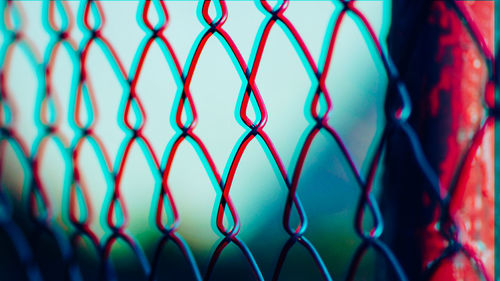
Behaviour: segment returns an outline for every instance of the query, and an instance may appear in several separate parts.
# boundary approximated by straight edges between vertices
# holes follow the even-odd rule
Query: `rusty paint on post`
[[[416,131],[431,165],[438,174],[441,182],[441,194],[443,198],[449,197],[446,207],[449,212],[451,225],[441,225],[440,220],[442,214],[437,203],[432,201],[423,187],[426,183],[409,153],[409,147],[401,143],[404,138],[397,134],[390,138],[386,160],[387,170],[384,176],[385,196],[382,200],[401,200],[397,205],[385,208],[388,227],[385,237],[391,244],[411,280],[482,280],[480,276],[487,280],[494,280],[494,125],[491,119],[487,121],[483,95],[487,91],[486,87],[489,75],[486,63],[468,31],[454,9],[442,1],[423,1],[419,3],[406,3],[410,1],[393,0],[393,21],[388,41],[391,52],[412,96],[413,110],[410,122]],[[494,1],[461,1],[461,5],[479,28],[490,50],[494,47]],[[449,232],[453,239],[444,238],[443,232]],[[452,247],[453,240],[458,241],[457,250]],[[409,163],[400,168],[401,163]]]

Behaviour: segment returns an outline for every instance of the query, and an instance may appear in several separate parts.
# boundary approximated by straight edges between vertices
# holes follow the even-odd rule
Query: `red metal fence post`
[[[488,61],[487,50],[494,50],[494,1],[416,1],[394,0],[391,31],[388,40],[390,52],[410,93],[413,106],[409,122],[417,134],[430,165],[437,174],[440,181],[439,200],[428,192],[428,182],[411,152],[412,148],[403,134],[395,133],[389,139],[386,155],[386,167],[382,203],[386,202],[384,211],[387,227],[385,236],[411,280],[494,280],[494,123],[487,110],[488,105],[492,106],[489,93],[493,93],[492,72],[492,61]],[[392,276],[387,272],[383,279]]]

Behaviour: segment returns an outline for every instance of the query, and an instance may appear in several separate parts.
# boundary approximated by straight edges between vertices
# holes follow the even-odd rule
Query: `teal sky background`
[[[330,91],[333,106],[329,123],[338,131],[350,151],[357,166],[366,172],[366,155],[370,155],[374,138],[378,137],[384,123],[383,104],[387,79],[379,59],[373,57],[357,24],[348,16],[341,27],[326,85]],[[294,158],[301,137],[310,125],[304,110],[312,82],[305,67],[290,40],[279,25],[275,25],[269,36],[256,81],[268,111],[269,119],[265,128],[291,175],[294,168]],[[196,69],[190,89],[199,115],[199,123],[194,131],[206,145],[221,174],[237,141],[245,131],[234,117],[242,81],[231,59],[217,38],[212,37],[206,45]],[[324,246],[325,237],[353,235],[353,216],[359,188],[333,140],[321,132],[316,138],[308,155],[299,185],[299,192],[311,222],[312,241]],[[286,238],[281,222],[287,192],[285,184],[279,179],[258,141],[253,140],[244,153],[235,177],[231,195],[242,222],[241,238],[256,248],[270,247],[277,255]],[[196,152],[188,142],[184,142],[177,153],[169,182],[180,211],[181,225],[179,231],[200,258],[213,252],[213,245],[221,236],[213,225],[213,206],[217,193],[205,171]],[[176,132],[171,125],[170,116],[177,86],[161,49],[155,43],[150,50],[136,90],[147,112],[145,132],[159,158]],[[98,46],[94,45],[89,53],[87,68],[97,102],[97,118],[96,132],[114,162],[126,133],[118,124],[123,89],[106,57]],[[129,232],[145,247],[154,243],[159,234],[151,223],[151,207],[157,185],[140,147],[135,144],[127,163],[121,188],[130,217]],[[146,35],[136,21],[137,3],[133,1],[101,1],[106,18],[103,34],[115,49],[126,70],[130,71],[139,44]],[[36,76],[23,51],[17,49],[13,55],[8,77],[8,86],[18,111],[16,127],[26,143],[33,144],[39,132],[33,116],[37,91]],[[298,30],[317,63],[320,57],[330,18],[341,6],[329,1],[292,1],[285,14]],[[205,28],[196,15],[197,5],[196,1],[166,1],[171,21],[165,32],[181,64],[185,63],[196,39]],[[259,27],[266,17],[252,1],[227,1],[228,19],[224,27],[248,62]],[[110,187],[91,145],[87,143],[83,146],[80,166],[92,201],[93,217],[92,229],[101,236],[106,235],[101,214],[107,209],[106,195]],[[54,142],[49,142],[42,158],[42,179],[54,208],[55,219],[64,228],[68,227],[61,214],[66,170],[65,159]],[[59,105],[59,127],[68,142],[76,136],[68,121],[73,62],[62,48],[53,69],[53,84]],[[26,17],[25,34],[35,45],[35,53],[40,63],[50,38],[41,24],[41,1],[21,1]],[[390,12],[390,1],[359,1],[357,5],[368,18],[381,41],[385,42]],[[23,202],[22,177],[2,177],[16,201]],[[8,151],[3,173],[19,174],[22,170],[13,153]],[[260,239],[264,233],[274,234],[280,242],[269,246]],[[75,24],[70,36],[77,42],[81,42],[83,35]],[[77,14],[78,1],[67,2],[74,18]],[[344,238],[353,243],[349,249],[355,246],[355,238]]]

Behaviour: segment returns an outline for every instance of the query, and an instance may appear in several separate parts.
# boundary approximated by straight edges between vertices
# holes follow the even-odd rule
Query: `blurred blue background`
[[[378,57],[373,57],[362,33],[352,18],[346,17],[341,26],[326,83],[331,95],[333,107],[328,122],[341,136],[359,169],[366,175],[367,162],[384,125],[383,107],[387,78]],[[360,241],[355,235],[353,223],[359,188],[339,148],[330,136],[322,132],[315,138],[308,154],[297,190],[309,219],[306,235],[317,248],[334,279],[344,277],[350,260]],[[307,112],[311,87],[315,87],[314,77],[281,25],[275,25],[270,33],[256,80],[269,115],[264,131],[269,135],[286,167],[290,178],[295,166],[297,154],[311,125]],[[250,248],[266,279],[270,279],[282,248],[288,237],[281,224],[288,189],[258,141],[254,139],[246,149],[237,170],[230,195],[234,202],[242,223],[239,236]],[[205,46],[195,71],[190,88],[199,117],[195,132],[207,147],[221,173],[231,160],[230,155],[245,130],[236,120],[238,95],[244,82],[219,38],[212,37]],[[197,153],[191,144],[185,141],[177,151],[168,183],[179,209],[181,221],[179,232],[191,248],[203,274],[217,242],[223,237],[214,226],[214,207],[220,193],[210,180]],[[147,114],[145,133],[159,159],[176,133],[170,121],[175,97],[179,89],[164,53],[157,44],[152,44],[136,89]],[[102,141],[115,167],[120,158],[120,146],[127,133],[119,124],[124,90],[116,73],[116,68],[98,45],[94,44],[89,52],[86,67],[96,100],[96,134]],[[126,164],[121,189],[130,218],[127,230],[145,251],[148,258],[152,256],[161,234],[152,223],[154,201],[157,197],[159,179],[153,175],[141,147],[134,145]],[[30,148],[40,132],[34,121],[37,91],[37,76],[24,51],[18,47],[13,54],[6,82],[17,111],[15,128]],[[140,43],[146,35],[137,22],[138,3],[131,1],[100,1],[106,18],[103,31],[127,71],[131,70]],[[342,9],[338,1],[291,1],[285,15],[297,29],[318,65],[334,23],[332,19]],[[40,159],[42,180],[53,208],[55,226],[68,233],[73,231],[65,213],[68,159],[54,141],[49,141]],[[89,195],[93,212],[91,228],[102,240],[109,234],[105,221],[111,185],[91,145],[87,142],[82,148],[79,166]],[[165,34],[172,45],[181,64],[185,67],[198,36],[206,28],[197,16],[198,3],[194,1],[166,1],[170,17]],[[228,19],[224,26],[247,62],[266,16],[254,1],[227,1]],[[59,127],[68,144],[76,138],[69,119],[75,61],[61,48],[52,71],[52,82],[58,103]],[[33,43],[35,57],[42,63],[44,51],[51,38],[42,25],[42,1],[18,1],[25,14],[23,25],[24,33]],[[11,148],[7,148],[1,178],[13,200],[22,207],[27,203],[26,181],[29,176]],[[294,245],[283,269],[282,280],[317,280],[320,276],[307,251],[301,245]],[[220,259],[213,280],[245,280],[251,272],[239,250],[233,245],[227,247]],[[390,19],[390,1],[358,1],[356,5],[370,21],[381,42],[385,42]],[[111,256],[118,273],[126,279],[140,274],[140,268],[129,248],[118,242],[113,248]],[[161,270],[182,276],[188,270],[176,248],[172,244],[164,250],[165,263]],[[82,269],[92,276],[97,258],[82,241]],[[356,280],[372,280],[373,256],[368,253]],[[76,25],[69,35],[76,42],[81,42],[85,36]],[[79,2],[66,2],[74,18],[78,15]],[[156,16],[152,8],[149,16],[154,23]],[[82,120],[90,118],[83,113]]]

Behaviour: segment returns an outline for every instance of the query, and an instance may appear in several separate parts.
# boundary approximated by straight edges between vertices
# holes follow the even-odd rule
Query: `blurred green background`
[[[341,26],[326,84],[330,92],[333,106],[328,123],[339,133],[349,150],[357,167],[365,174],[374,145],[384,125],[383,106],[387,78],[380,62],[367,45],[365,36],[351,17],[346,17]],[[355,235],[353,223],[359,188],[338,146],[328,134],[321,132],[315,139],[308,154],[299,183],[298,192],[310,222],[305,235],[315,246],[334,279],[343,278],[360,239]],[[311,125],[307,112],[310,92],[316,85],[310,70],[283,25],[275,25],[270,33],[256,80],[269,115],[265,130],[273,142],[290,176],[294,170],[297,154]],[[289,237],[283,229],[282,218],[288,189],[256,138],[248,146],[239,164],[230,194],[241,219],[241,230],[238,236],[251,250],[266,279],[271,279],[281,250]],[[226,49],[217,37],[212,37],[205,46],[195,71],[190,88],[199,117],[195,132],[206,145],[221,173],[226,168],[235,145],[246,130],[236,121],[238,95],[244,83]],[[179,232],[190,247],[203,275],[215,247],[222,237],[214,225],[214,208],[220,195],[207,173],[199,156],[190,142],[185,141],[178,149],[168,183],[178,207],[181,220]],[[152,144],[155,154],[161,159],[173,137],[177,134],[170,121],[175,97],[179,90],[164,52],[156,43],[152,45],[136,89],[147,114],[145,134]],[[121,102],[126,94],[116,67],[99,45],[94,44],[89,52],[86,67],[96,100],[97,122],[95,133],[102,141],[115,169],[120,161],[120,146],[128,133],[118,124],[122,119]],[[127,230],[151,260],[161,235],[152,223],[154,214],[153,207],[161,180],[152,173],[142,149],[136,143],[126,163],[121,189],[130,219]],[[15,128],[30,147],[40,133],[34,121],[37,92],[37,75],[22,48],[13,51],[7,82],[17,111]],[[103,33],[115,50],[125,69],[131,72],[140,42],[146,35],[138,23],[138,3],[134,1],[100,1],[106,18]],[[292,1],[285,14],[303,38],[315,61],[319,65],[336,16],[342,7],[337,1]],[[42,182],[53,208],[54,226],[71,235],[74,231],[67,218],[68,157],[52,139],[40,156]],[[99,159],[89,142],[82,146],[79,165],[92,206],[91,228],[102,241],[110,234],[105,222],[111,189],[110,174],[104,171]],[[198,3],[194,1],[166,1],[170,17],[165,33],[184,68],[189,61],[194,43],[205,28],[197,15]],[[227,1],[228,19],[224,26],[245,59],[249,60],[260,28],[267,19],[256,1]],[[52,82],[60,110],[54,113],[59,117],[58,126],[68,145],[76,136],[68,121],[74,84],[75,60],[62,48],[52,69]],[[1,180],[16,205],[17,217],[23,217],[27,202],[26,184],[30,171],[25,170],[10,146],[4,158]],[[22,22],[25,35],[33,42],[35,56],[41,64],[45,49],[51,39],[42,25],[42,1],[17,1],[25,15]],[[321,276],[308,252],[298,243],[290,251],[282,271],[281,280],[320,280]],[[231,245],[225,249],[218,262],[212,280],[253,280],[249,267],[237,246]],[[160,280],[190,280],[191,274],[178,249],[170,241],[162,254],[160,266]],[[355,4],[368,18],[380,40],[384,43],[390,21],[390,1],[359,1]],[[123,242],[118,241],[112,248],[111,258],[120,279],[135,280],[142,275],[137,259]],[[84,277],[92,279],[97,275],[99,258],[89,245],[82,241],[78,258]],[[42,237],[43,254],[39,259],[43,271],[58,277],[57,246]],[[359,269],[355,280],[373,280],[374,256],[370,249]],[[9,272],[13,263],[6,254],[1,257],[0,272]],[[69,36],[76,42],[81,42],[86,34],[75,25]],[[66,2],[76,21],[80,2]],[[29,223],[19,222],[29,232]],[[154,21],[157,16],[152,12],[149,17]],[[9,252],[12,246],[2,246]]]

